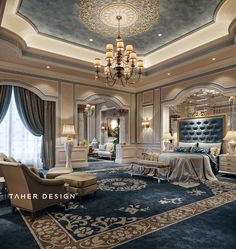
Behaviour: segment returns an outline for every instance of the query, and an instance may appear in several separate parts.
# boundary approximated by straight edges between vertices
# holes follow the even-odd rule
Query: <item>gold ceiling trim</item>
[[[145,32],[151,28],[153,24],[157,22],[159,18],[159,0],[150,0],[146,1],[142,0],[138,0],[134,1],[130,0],[122,1],[111,1],[93,0],[89,1],[85,0],[81,0],[78,7],[77,16],[80,21],[91,31],[110,37],[113,37],[117,35],[117,23],[116,18],[118,15],[122,16],[121,27],[122,31],[122,35],[127,37],[132,36]]]

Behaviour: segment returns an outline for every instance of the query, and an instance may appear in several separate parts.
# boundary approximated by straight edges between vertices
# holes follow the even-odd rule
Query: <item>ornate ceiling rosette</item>
[[[78,14],[78,19],[90,30],[97,33],[102,34],[106,36],[113,37],[117,36],[117,15],[122,16],[121,25],[121,34],[126,37],[133,36],[146,31],[150,29],[154,23],[156,23],[159,18],[159,0],[126,0],[122,1],[116,0],[117,1],[111,0],[93,0],[89,1],[85,0],[81,0],[79,6],[77,14]]]

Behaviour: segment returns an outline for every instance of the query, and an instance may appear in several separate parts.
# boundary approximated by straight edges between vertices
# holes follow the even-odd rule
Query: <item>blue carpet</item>
[[[233,202],[218,208],[179,223],[171,226],[164,229],[123,245],[116,248],[123,249],[127,248],[132,249],[171,249],[169,248],[176,249],[231,249],[236,248],[236,216],[235,212],[236,208],[236,201]]]
[[[85,197],[81,206],[77,201],[71,202],[67,211],[60,207],[55,207],[48,209],[49,214],[42,213],[39,217],[39,221],[35,226],[43,227],[43,219],[47,220],[51,219],[55,220],[62,225],[67,232],[77,241],[81,241],[85,238],[91,236],[138,221],[142,220],[148,217],[181,207],[213,196],[217,194],[229,191],[232,185],[225,186],[206,185],[202,184],[196,188],[188,189],[173,185],[163,180],[159,185],[156,180],[151,178],[137,177],[131,177],[128,173],[127,165],[119,165],[106,161],[92,163],[87,167],[79,170],[91,170],[97,177],[99,185],[99,189],[96,197],[90,196]],[[119,248],[169,248],[178,249],[182,248],[201,249],[221,249],[231,249],[235,242],[235,212],[236,202],[232,202],[207,212],[191,218],[140,238],[118,247]],[[17,248],[15,249],[39,248],[18,212],[14,215],[9,214],[10,209],[6,207],[0,209],[0,224],[5,224],[0,226],[0,248],[4,249]],[[235,182],[234,178],[225,178],[229,181]],[[109,169],[104,172],[103,169]]]
[[[30,232],[19,213],[20,212],[16,212],[13,216],[11,213],[11,210],[9,206],[0,206],[0,248],[3,249],[39,249],[39,247],[37,243]]]

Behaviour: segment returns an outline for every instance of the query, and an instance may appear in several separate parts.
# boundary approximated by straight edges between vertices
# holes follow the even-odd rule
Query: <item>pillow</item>
[[[221,151],[221,147],[222,143],[202,143],[200,142],[198,146],[204,148],[209,148],[209,149],[213,147],[218,147]]]
[[[99,145],[99,151],[106,151],[106,144],[102,145]]]
[[[113,151],[114,145],[113,143],[107,143],[106,146],[106,151],[111,152]]]
[[[195,147],[192,148],[192,153],[201,153],[208,154],[209,152],[209,148]]]
[[[197,143],[196,142],[192,143],[180,142],[179,143],[179,147],[197,147]]]
[[[8,158],[7,157],[4,153],[0,153],[0,161],[6,161],[4,160]]]
[[[151,152],[144,152],[142,153],[143,159],[144,160],[152,160],[152,157],[153,153]]]
[[[44,177],[43,173],[38,170],[38,169],[31,167],[28,168],[35,174],[41,178],[45,178]]]
[[[174,147],[174,152],[182,152],[183,153],[190,152],[191,148],[192,147]]]
[[[220,148],[218,147],[214,147],[210,148],[210,153],[213,157],[217,157],[220,153]]]
[[[9,162],[13,162],[17,163],[17,161],[12,157],[10,156],[6,159],[5,160]]]
[[[159,155],[159,153],[157,153],[153,152],[151,156],[151,160],[154,161],[158,161]]]

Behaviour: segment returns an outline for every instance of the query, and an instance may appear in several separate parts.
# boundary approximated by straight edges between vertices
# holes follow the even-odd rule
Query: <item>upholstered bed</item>
[[[219,116],[204,117],[188,119],[182,119],[178,121],[178,132],[177,134],[179,146],[174,149],[174,152],[162,153],[159,156],[159,160],[169,162],[172,168],[172,172],[169,180],[173,183],[184,186],[189,187],[196,185],[202,180],[217,180],[217,178],[213,175],[216,174],[218,169],[218,155],[224,151],[223,141],[226,131],[226,116],[223,115]]]

